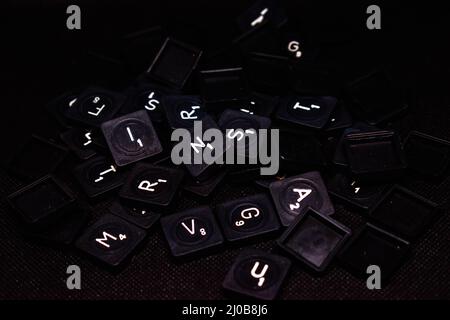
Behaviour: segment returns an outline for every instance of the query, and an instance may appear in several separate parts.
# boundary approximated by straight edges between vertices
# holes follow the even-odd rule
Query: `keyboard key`
[[[152,123],[146,111],[142,110],[105,122],[101,126],[101,128],[115,162],[119,166],[123,166],[158,154],[162,152],[162,147]]]
[[[200,72],[200,84],[202,92],[202,98],[207,103],[229,101],[242,99],[246,95],[247,87],[246,81],[244,77],[243,68],[228,68],[230,69],[206,70]]]
[[[16,210],[24,222],[29,224],[42,225],[47,224],[66,211],[70,209],[75,202],[75,198],[71,191],[54,177],[49,175],[38,180],[11,194],[7,197],[8,201],[12,208]]]
[[[183,178],[183,170],[168,168],[149,164],[139,163],[133,168],[119,194],[122,198],[157,207],[165,207],[170,206],[179,187]]]
[[[181,89],[184,86],[192,72],[196,67],[202,53],[202,51],[194,47],[171,38],[167,38],[158,54],[147,72],[149,77],[157,81],[172,87],[179,88]]]
[[[123,219],[111,214],[105,214],[92,225],[88,227],[76,242],[76,247],[82,251],[92,256],[102,262],[112,267],[116,267],[124,263],[125,261],[144,239],[147,233],[142,229],[137,227]]]
[[[354,109],[358,116],[365,120],[371,125],[376,125],[386,121],[399,114],[407,108],[407,104],[402,99],[399,89],[395,88],[389,75],[385,70],[377,70],[356,80],[350,84],[347,89],[353,103]]]
[[[83,129],[73,128],[61,134],[60,138],[76,156],[82,160],[86,160],[96,155],[97,151],[95,147],[94,139],[94,135],[99,134],[91,129]]]
[[[72,90],[63,94],[51,101],[46,105],[46,109],[62,127],[66,128],[70,128],[66,114],[69,108],[71,108],[76,101],[79,94],[79,90]]]
[[[100,124],[113,118],[120,108],[125,100],[125,96],[121,94],[101,88],[92,87],[83,91],[78,97],[74,104],[67,111],[66,116],[72,120],[83,125],[98,127]]]
[[[161,224],[167,241],[173,256],[178,257],[189,255],[217,247],[222,244],[224,240],[219,227],[210,208],[206,206],[196,208],[178,213],[165,216],[161,218]]]
[[[450,142],[422,133],[413,130],[408,136],[404,145],[405,154],[408,164],[408,168],[426,177],[434,179],[444,178],[449,167],[450,159]]]
[[[280,227],[277,216],[270,199],[264,193],[252,196],[238,199],[219,204],[216,208],[216,215],[221,225],[225,238],[229,241],[237,241],[278,231]]]
[[[183,128],[189,128],[193,127],[194,121],[198,121],[203,119],[206,115],[203,104],[199,96],[173,95],[165,97],[163,101],[163,105],[166,115],[169,124],[172,129]]]
[[[310,208],[303,215],[298,217],[280,238],[277,242],[282,249],[313,270],[317,272],[324,272],[351,234],[351,230],[340,223]]]
[[[324,215],[330,215],[334,213],[334,208],[330,199],[325,185],[319,172],[315,171],[273,182],[270,186],[270,190],[275,206],[280,218],[282,225],[287,227],[294,221],[297,216],[302,215],[309,206]]]
[[[344,145],[351,172],[358,177],[362,178],[385,179],[401,174],[406,167],[406,163],[398,135],[392,131],[370,131],[372,132],[350,133],[345,136]]]
[[[377,184],[363,183],[343,173],[337,173],[328,181],[327,186],[329,194],[339,200],[340,200],[346,204],[348,204],[354,208],[366,211],[370,210],[389,189],[389,185],[383,184]]]
[[[115,165],[114,165],[112,161],[102,156],[98,156],[88,160],[75,168],[74,173],[75,177],[87,195],[92,198],[98,196],[121,186],[124,182],[125,177],[124,172]]]
[[[316,129],[320,129],[324,128],[328,121],[337,104],[337,98],[325,96],[321,97],[308,97],[292,96],[294,97],[289,97],[281,101],[277,111],[277,119],[305,127]]]
[[[139,205],[117,201],[114,201],[109,208],[109,211],[113,214],[122,218],[144,229],[149,229],[160,219],[160,214],[156,213],[147,206],[143,205]]]
[[[202,197],[209,197],[224,179],[228,171],[222,170],[224,171],[219,171],[214,174],[212,174],[205,179],[207,180],[201,181],[197,180],[189,176],[186,176],[183,182],[183,189],[195,195]]]
[[[362,279],[366,280],[368,276],[367,271],[368,266],[375,265],[379,267],[381,271],[382,287],[384,287],[384,282],[388,280],[401,265],[405,259],[409,251],[409,244],[408,242],[372,225],[368,224],[355,234],[339,255],[339,259],[342,265],[351,272]]]
[[[254,249],[246,249],[239,254],[225,278],[223,284],[224,289],[239,295],[265,300],[273,300],[277,295],[290,269],[291,263],[287,258],[277,255]]]
[[[20,148],[13,156],[9,164],[9,168],[11,172],[23,178],[34,180],[54,172],[64,160],[68,152],[66,148],[40,137],[36,135],[32,135]]]
[[[238,26],[241,31],[246,32],[252,29],[260,26],[267,23],[276,27],[280,27],[287,22],[287,16],[284,9],[277,1],[269,0],[263,0],[255,3],[249,8],[242,13],[237,19]]]
[[[325,131],[328,132],[334,132],[346,129],[352,126],[353,122],[352,116],[342,102],[338,102],[335,109],[334,110],[331,114],[331,115],[327,124],[325,127]]]
[[[416,238],[421,235],[430,224],[438,211],[438,205],[400,186],[394,186],[378,203],[371,211],[369,216],[375,223],[383,226],[397,234],[409,239]]]
[[[240,111],[247,113],[251,115],[253,114],[265,117],[270,117],[273,113],[275,109],[278,104],[279,98],[278,96],[272,96],[257,92],[251,92],[245,101],[245,104],[239,108],[239,112]]]

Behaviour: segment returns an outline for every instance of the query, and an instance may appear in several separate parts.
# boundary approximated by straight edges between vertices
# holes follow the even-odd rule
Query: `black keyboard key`
[[[337,173],[327,181],[327,186],[329,194],[339,200],[355,208],[365,211],[370,210],[389,189],[389,185],[383,184],[378,184],[362,183],[356,179],[349,176],[349,175],[341,173]]]
[[[283,234],[278,241],[278,245],[284,250],[313,270],[317,272],[324,272],[336,255],[351,235],[351,230],[340,223],[310,208],[303,215],[298,217],[290,227]]]
[[[152,227],[160,218],[160,214],[156,213],[151,209],[144,205],[127,203],[119,201],[114,201],[109,208],[109,211],[113,214],[122,218],[144,229],[148,229]]]
[[[9,164],[9,168],[11,172],[25,179],[36,179],[48,174],[54,172],[63,161],[68,153],[67,149],[59,145],[38,136],[34,135],[27,140],[13,156]]]
[[[113,118],[124,102],[126,97],[121,94],[101,88],[92,87],[83,91],[78,97],[75,103],[67,111],[66,116],[71,119],[83,125],[98,127],[100,124]]]
[[[379,224],[395,233],[407,238],[416,238],[422,234],[434,218],[438,211],[438,206],[434,202],[430,201],[411,191],[399,186],[394,186],[378,203],[371,211],[369,217],[377,224]]]
[[[270,191],[283,226],[288,226],[294,221],[296,217],[303,214],[308,206],[324,215],[330,215],[334,213],[334,208],[327,191],[325,185],[319,172],[315,171],[273,182],[270,186]]]
[[[437,179],[445,177],[445,175],[449,167],[450,159],[450,142],[422,133],[413,130],[408,136],[404,145],[405,154],[408,164],[408,168],[426,177]]]
[[[225,278],[223,284],[223,288],[240,296],[245,296],[265,300],[273,300],[277,295],[290,269],[291,263],[287,258],[277,255],[254,249],[247,249],[239,254]]]
[[[67,128],[71,127],[66,116],[67,111],[73,106],[76,101],[79,94],[79,90],[73,90],[68,92],[67,92],[58,97],[51,101],[46,105],[46,109],[62,127]]]
[[[183,172],[182,170],[163,167],[149,164],[139,163],[133,168],[119,194],[122,198],[153,206],[158,207],[165,207],[170,206],[179,187],[183,178]]]
[[[275,27],[280,27],[284,25],[287,21],[287,16],[284,9],[277,1],[269,0],[261,0],[252,5],[251,7],[246,10],[237,18],[237,22],[238,26],[241,31],[246,32],[252,29],[260,26],[265,24],[269,24]]]
[[[328,132],[334,132],[342,130],[351,127],[353,123],[353,119],[350,113],[342,102],[338,102],[336,106],[336,107],[332,113],[326,126],[325,127],[325,131]]]
[[[8,202],[19,214],[23,221],[29,224],[34,224],[37,226],[41,226],[47,224],[66,211],[70,209],[75,202],[75,198],[71,191],[67,188],[53,176],[49,175],[42,178],[30,184],[8,196]]]
[[[405,259],[409,251],[409,244],[408,242],[372,225],[368,224],[356,233],[342,251],[339,256],[339,260],[343,266],[359,278],[366,280],[368,276],[367,269],[370,265],[375,265],[379,267],[381,271],[382,286],[383,288],[383,282],[388,280],[401,265]]]
[[[263,194],[256,195],[230,201],[220,204],[216,208],[216,213],[223,230],[225,238],[229,241],[237,241],[274,232],[279,230],[280,226],[277,215],[270,199]]]
[[[219,226],[210,208],[206,206],[200,207],[162,217],[161,224],[167,241],[173,256],[178,257],[184,256],[196,253],[219,246],[224,242]]]
[[[192,46],[170,38],[167,38],[158,54],[147,72],[149,77],[153,79],[169,86],[181,89],[184,86],[192,72],[196,67],[202,53],[202,51]]]
[[[100,261],[112,267],[116,267],[124,263],[126,259],[130,257],[134,249],[144,240],[146,233],[144,230],[112,214],[105,214],[92,225],[88,227],[76,242],[76,247],[86,253],[87,253]]]
[[[151,121],[146,111],[142,110],[122,116],[106,122],[100,126],[115,162],[118,166],[122,166],[150,157],[158,154],[162,152],[162,146]]]
[[[402,99],[399,89],[395,88],[387,72],[382,70],[377,70],[351,83],[348,87],[348,94],[351,96],[355,112],[363,119],[372,125],[376,125],[390,119],[402,112],[407,108],[407,104]]]
[[[204,181],[197,180],[189,176],[186,176],[183,182],[183,189],[190,192],[195,195],[202,197],[209,197],[224,179],[228,171],[223,170],[210,175]]]
[[[230,69],[205,70],[200,72],[200,84],[202,92],[202,97],[205,103],[211,103],[236,100],[242,99],[247,94],[247,86],[243,70],[242,68],[228,68]]]
[[[77,157],[83,160],[86,160],[96,155],[97,151],[95,147],[94,139],[94,135],[99,133],[91,129],[83,129],[73,128],[61,134],[60,138]]]
[[[203,103],[199,96],[174,95],[168,96],[163,99],[163,105],[166,116],[169,124],[172,129],[183,128],[189,128],[193,127],[194,121],[198,121],[203,119],[206,115]]]
[[[287,97],[281,101],[277,111],[277,119],[289,123],[309,128],[320,129],[324,128],[336,106],[337,102],[336,98],[328,96],[307,97],[295,96],[291,97]]]
[[[406,167],[406,163],[399,137],[394,131],[372,131],[371,132],[355,133],[350,133],[346,135],[344,145],[350,169],[354,175],[364,178],[384,179],[400,175]]]
[[[256,92],[252,92],[246,99],[244,99],[245,103],[239,107],[239,111],[245,112],[245,113],[257,115],[265,117],[269,117],[272,115],[278,104],[279,98],[278,96],[267,95],[262,93]]]
[[[124,182],[125,176],[123,170],[118,168],[111,160],[101,156],[97,156],[88,160],[75,168],[74,173],[75,177],[87,195],[92,198],[98,196],[121,186]]]

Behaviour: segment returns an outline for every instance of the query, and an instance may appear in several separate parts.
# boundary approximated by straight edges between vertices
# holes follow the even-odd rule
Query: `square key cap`
[[[264,194],[259,194],[252,196],[238,199],[219,204],[216,208],[216,215],[221,225],[225,236],[228,241],[236,241],[249,238],[256,236],[265,234],[279,230],[280,226],[277,215],[270,199]]]
[[[366,280],[368,276],[366,270],[371,265],[375,265],[379,267],[381,271],[381,279],[385,281],[389,279],[393,274],[401,265],[405,259],[409,251],[410,243],[372,225],[368,224],[357,232],[343,249],[339,256],[339,260],[342,265],[351,272],[362,279]]]
[[[140,163],[133,168],[119,194],[122,198],[154,206],[166,207],[170,205],[174,197],[177,192],[183,178],[183,170],[175,169],[148,164]]]
[[[25,222],[31,224],[44,224],[54,217],[64,213],[65,210],[70,208],[75,201],[74,194],[53,176],[48,175],[13,193],[7,197],[9,203],[20,215]]]
[[[181,89],[187,81],[192,72],[196,67],[202,53],[202,51],[194,47],[171,38],[167,38],[152,64],[147,72],[149,77],[164,84]]]
[[[94,135],[98,134],[98,132],[91,129],[83,129],[73,128],[61,134],[60,138],[77,157],[83,160],[87,160],[97,154],[94,142]]]
[[[218,224],[210,208],[206,206],[204,206],[177,213],[161,217],[161,224],[167,241],[173,256],[178,257],[196,253],[221,245],[224,241]]]
[[[83,125],[98,127],[100,124],[113,118],[125,101],[125,96],[121,94],[101,88],[92,87],[82,91],[71,108],[67,110],[66,116],[71,119]]]
[[[234,100],[238,100],[244,97],[246,93],[246,82],[244,77],[243,68],[228,68],[230,69],[206,70],[200,72],[200,79],[203,99],[206,103],[226,101]]]
[[[296,217],[303,214],[308,207],[310,207],[325,215],[330,215],[334,213],[334,208],[330,199],[325,185],[319,172],[313,171],[278,181],[276,181],[270,184],[270,191],[280,218],[282,225],[287,227],[294,221]]]
[[[287,16],[284,9],[277,1],[271,0],[262,0],[255,3],[249,8],[242,13],[237,19],[237,23],[240,30],[244,32],[248,31],[259,26],[267,23],[276,27],[280,27],[287,22]]]
[[[140,110],[103,123],[101,128],[115,162],[118,166],[122,166],[153,156],[162,152],[162,146],[151,121],[146,111]]]
[[[146,233],[144,230],[112,214],[105,214],[92,225],[88,227],[76,242],[76,247],[82,251],[92,256],[102,262],[112,267],[116,267],[123,263],[131,254],[136,247],[144,240]]]
[[[123,184],[125,177],[123,170],[118,168],[111,160],[101,156],[97,156],[81,164],[74,169],[74,173],[75,177],[84,190],[87,195],[92,198],[98,196],[116,188],[117,188]]]
[[[56,120],[62,127],[69,128],[70,126],[67,119],[66,114],[69,108],[71,108],[76,101],[79,94],[79,90],[72,90],[65,93],[51,101],[46,105],[46,109]]]
[[[329,119],[337,104],[337,99],[330,96],[322,96],[312,97],[295,96],[286,98],[281,101],[276,114],[277,119],[290,123],[306,127],[317,129],[321,129],[328,123]]]
[[[326,269],[340,249],[351,235],[351,230],[345,226],[331,218],[309,208],[304,215],[298,217],[294,222],[283,234],[277,242],[281,248],[306,265],[316,272],[322,272]]]
[[[156,213],[145,205],[126,203],[123,201],[114,201],[109,208],[109,211],[113,214],[122,218],[144,229],[148,229],[152,227],[160,218],[160,214]]]
[[[408,136],[404,144],[405,155],[408,163],[408,168],[426,177],[429,177],[435,179],[443,178],[449,167],[450,159],[450,142],[416,131],[412,131]]]
[[[227,171],[223,170],[210,175],[204,180],[198,180],[189,176],[186,176],[183,182],[183,189],[190,192],[195,195],[202,197],[209,197],[220,183],[226,177]]]
[[[273,300],[277,295],[290,269],[291,263],[287,258],[277,255],[254,249],[244,249],[235,260],[231,268],[224,279],[223,285],[224,289],[239,295],[265,300]]]
[[[175,95],[170,96],[166,96],[163,100],[163,105],[166,116],[169,124],[172,129],[183,128],[189,128],[193,127],[194,121],[198,121],[203,119],[206,115],[203,104],[199,96]]]
[[[394,186],[378,203],[371,211],[369,216],[373,221],[400,235],[407,238],[415,238],[421,235],[431,222],[438,211],[438,205],[409,190],[399,186]]]

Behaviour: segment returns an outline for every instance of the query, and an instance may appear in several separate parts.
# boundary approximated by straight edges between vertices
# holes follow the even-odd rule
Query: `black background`
[[[45,103],[70,88],[81,87],[97,81],[90,68],[81,68],[75,62],[80,60],[88,49],[96,48],[113,56],[117,51],[117,41],[122,35],[144,28],[162,24],[173,35],[207,50],[219,47],[236,35],[234,21],[237,14],[249,6],[252,1],[164,1],[3,1],[2,31],[5,35],[2,40],[2,85],[0,126],[1,156],[3,163],[31,132],[54,138],[58,134],[44,110]],[[393,75],[397,85],[406,89],[410,97],[411,112],[396,125],[404,135],[410,128],[450,140],[450,97],[448,92],[449,54],[444,10],[429,2],[418,4],[403,1],[377,2],[382,8],[382,30],[370,31],[365,28],[367,2],[286,1],[290,18],[301,22],[311,37],[323,47],[322,59],[344,70],[343,80],[349,80],[381,64],[385,65]],[[118,274],[110,273],[71,251],[44,246],[23,238],[13,214],[2,199],[0,206],[0,297],[4,299],[63,298],[204,299],[224,299],[221,283],[240,248],[229,248],[218,254],[182,264],[174,264],[159,227],[152,230],[146,244],[126,269]],[[450,197],[450,178],[434,186],[409,175],[402,184],[444,206],[443,214],[413,248],[413,254],[387,287],[379,291],[367,291],[364,281],[359,281],[338,266],[322,277],[314,277],[296,264],[279,297],[283,299],[418,299],[450,298],[450,211],[448,201]],[[228,184],[222,186],[211,201],[212,205],[233,198],[255,193],[253,185],[238,187]],[[65,8],[70,4],[79,4],[82,12],[82,31],[67,31]],[[67,291],[65,283],[67,265],[78,264],[82,270],[82,291]],[[0,169],[0,194],[4,196],[19,188],[24,183]],[[360,216],[336,204],[336,219],[354,228],[365,222]],[[181,195],[179,209],[193,207],[199,204],[189,196]],[[94,206],[95,217],[106,212],[107,201]],[[273,241],[253,245],[271,251]],[[149,65],[158,47],[148,53]],[[120,80],[125,81],[134,74],[126,74]]]

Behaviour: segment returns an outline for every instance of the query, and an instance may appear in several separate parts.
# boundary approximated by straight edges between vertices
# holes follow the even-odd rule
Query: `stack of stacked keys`
[[[276,254],[247,247],[237,256],[222,284],[227,292],[262,299],[275,299],[291,267],[304,266],[312,276],[326,272],[334,261],[357,276],[364,277],[368,266],[377,265],[382,271],[383,281],[390,278],[403,262],[411,247],[429,227],[439,211],[437,204],[400,185],[405,175],[418,175],[433,182],[447,176],[450,159],[450,142],[413,130],[405,139],[387,124],[406,113],[407,105],[385,69],[377,69],[348,84],[341,84],[343,95],[330,95],[329,88],[302,87],[296,79],[295,69],[300,65],[314,65],[318,49],[291,25],[283,8],[273,1],[259,1],[237,18],[237,25],[241,33],[227,48],[214,56],[182,41],[170,37],[166,39],[150,66],[130,86],[119,91],[96,87],[68,91],[50,103],[47,108],[63,128],[59,141],[33,136],[10,162],[10,171],[31,183],[8,196],[8,200],[32,236],[49,241],[75,247],[107,267],[121,267],[144,243],[149,230],[159,221],[171,253],[178,259],[194,257],[221,250],[232,244],[243,246],[249,240],[276,239]],[[279,171],[269,176],[260,175],[262,164],[173,164],[171,130],[183,128],[192,134],[197,121],[202,122],[204,131],[210,128],[221,130],[231,139],[241,139],[239,133],[279,129]],[[259,188],[257,193],[216,203],[210,201],[215,191],[230,183],[236,189],[243,185]],[[355,231],[340,220],[346,217],[336,214],[335,205],[342,205],[361,214],[367,223]],[[110,201],[109,212],[92,221],[83,196],[93,205],[100,199]],[[206,204],[182,210],[176,209],[180,194]],[[191,145],[194,150],[206,150],[211,145],[194,134]],[[231,55],[243,58],[241,65],[213,63]],[[71,175],[63,179],[58,175],[64,165],[71,165]],[[250,144],[246,143],[241,151],[248,163]],[[335,141],[331,154],[330,141]],[[83,192],[74,192],[79,186]]]

